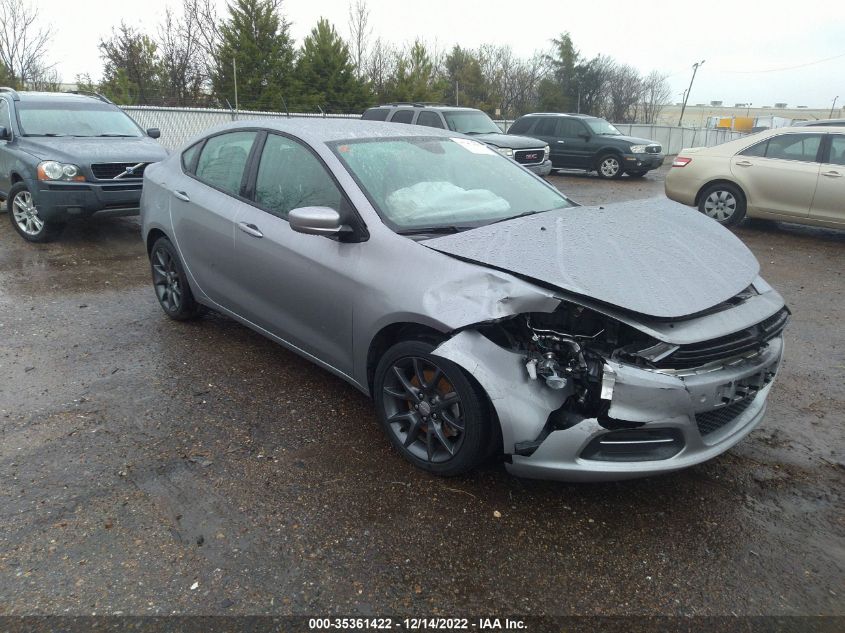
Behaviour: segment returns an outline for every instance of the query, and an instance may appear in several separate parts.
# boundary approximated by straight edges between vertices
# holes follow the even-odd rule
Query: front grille
[[[655,363],[656,367],[660,369],[689,369],[715,362],[757,352],[770,340],[782,332],[789,318],[788,308],[782,308],[779,312],[760,323],[752,327],[733,334],[704,342],[680,346],[675,352]]]
[[[748,409],[755,400],[756,394],[722,407],[709,411],[697,414],[695,417],[698,429],[702,437],[710,434],[722,428],[733,421]]]
[[[515,151],[514,158],[518,163],[525,164],[530,164],[539,163],[543,161],[545,153],[545,149],[539,148],[541,149],[523,150],[519,150]]]
[[[132,168],[140,163],[135,162],[127,163],[110,163],[92,164],[91,167],[93,174],[98,180],[109,180],[114,179],[121,174],[125,172],[128,168]],[[142,178],[144,170],[148,163],[141,163],[141,166],[134,170],[133,175],[126,175],[120,179],[137,178]]]
[[[660,145],[649,145],[645,148],[647,153],[657,154],[661,152],[662,150],[662,146]]]

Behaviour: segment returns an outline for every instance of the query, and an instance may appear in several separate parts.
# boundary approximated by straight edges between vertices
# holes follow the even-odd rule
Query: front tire
[[[746,203],[744,195],[737,187],[728,183],[718,183],[706,188],[701,194],[698,208],[700,212],[715,220],[724,226],[734,226],[738,224],[746,217]]]
[[[202,307],[194,298],[187,280],[187,277],[176,250],[172,243],[165,237],[160,237],[154,244],[150,253],[151,270],[155,292],[160,305],[169,318],[180,321],[194,319],[202,313]]]
[[[607,179],[617,179],[621,176],[623,172],[621,160],[616,154],[606,154],[599,159],[597,167],[597,172],[600,178]]]
[[[627,173],[630,178],[635,178],[637,179],[642,178],[646,175],[647,171],[632,171]]]
[[[61,232],[64,225],[59,222],[46,220],[40,216],[32,195],[24,183],[20,182],[11,187],[7,200],[7,209],[11,223],[19,235],[29,242],[38,243],[48,242],[56,238]]]
[[[453,476],[465,473],[480,464],[489,454],[491,423],[485,397],[458,365],[446,359],[431,355],[434,345],[421,341],[405,341],[392,346],[381,359],[376,369],[374,384],[374,398],[380,422],[391,443],[404,458],[416,466],[439,476]]]

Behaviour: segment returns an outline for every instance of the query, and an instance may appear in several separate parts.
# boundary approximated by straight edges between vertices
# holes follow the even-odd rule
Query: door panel
[[[817,187],[811,208],[810,217],[815,219],[845,224],[845,135],[836,134],[831,136],[827,161],[821,165]]]
[[[242,190],[247,160],[258,133],[253,131],[239,131],[213,136],[205,142],[197,161],[195,178],[188,175],[180,175],[172,188],[170,208],[176,243],[185,266],[200,290],[216,303],[224,307],[230,307],[230,298],[238,287],[235,272],[238,267],[234,257],[234,222],[239,209],[244,203],[236,198]],[[194,168],[192,164],[185,170],[190,171]]]
[[[738,154],[731,159],[731,173],[746,193],[749,206],[758,211],[798,217],[808,217],[817,184],[820,165],[816,160],[822,137],[818,134],[788,134],[775,135],[769,139],[765,148],[761,149],[761,144],[755,145],[743,154]]]
[[[550,146],[550,158],[554,168],[562,168],[567,167],[567,160],[564,150],[565,140],[558,137],[557,133],[558,129],[558,117],[547,116],[539,117],[532,130],[524,135],[531,138],[535,138],[544,142]]]
[[[293,231],[285,218],[291,209],[307,206],[325,206],[334,208],[347,218],[350,211],[348,204],[320,161],[305,147],[294,140],[270,133],[263,149],[255,184],[255,199],[260,208],[245,204],[236,217],[235,254],[238,265],[238,286],[234,296],[235,310],[238,314],[337,369],[349,375],[352,371],[352,310],[357,288],[351,280],[357,267],[358,254],[367,244],[343,243],[321,236],[301,234]]]

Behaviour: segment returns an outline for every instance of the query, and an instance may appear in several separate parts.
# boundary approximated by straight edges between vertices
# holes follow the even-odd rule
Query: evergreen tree
[[[146,35],[122,22],[118,28],[114,29],[111,38],[100,41],[99,48],[104,61],[103,80],[100,87],[103,93],[117,103],[124,104],[156,104],[160,97],[159,66],[156,54],[157,50],[155,42]]]
[[[279,12],[280,0],[234,0],[229,6],[229,19],[220,26],[220,43],[215,52],[215,66],[212,78],[213,89],[221,103],[228,102],[235,106],[235,87],[233,61],[237,69],[237,84],[239,107],[250,109],[283,110],[285,99],[290,97],[294,89],[294,50],[288,23]]]
[[[442,102],[445,89],[445,82],[437,76],[433,59],[423,41],[416,40],[408,53],[400,53],[396,61],[394,72],[385,90],[390,96],[390,100],[406,102]]]
[[[474,51],[455,45],[445,60],[445,66],[448,77],[448,87],[446,91],[446,99],[449,104],[477,108],[489,111],[492,107],[490,96],[490,87],[483,74],[479,58]]]
[[[317,25],[304,40],[297,61],[297,81],[300,93],[295,103],[295,107],[311,110],[318,106],[327,111],[342,112],[358,112],[371,104],[370,92],[365,82],[357,78],[354,65],[347,44],[341,39],[332,25],[326,19],[320,19]]]

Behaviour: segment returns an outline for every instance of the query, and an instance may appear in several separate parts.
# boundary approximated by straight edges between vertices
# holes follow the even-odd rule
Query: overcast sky
[[[607,54],[646,73],[655,68],[670,75],[674,102],[689,83],[692,62],[704,59],[691,94],[690,104],[721,100],[727,105],[745,101],[760,106],[777,102],[827,108],[836,95],[845,100],[845,16],[839,4],[823,0],[747,2],[715,0],[694,1],[598,2],[551,0],[535,3],[494,0],[368,0],[373,34],[401,45],[420,36],[444,49],[456,44],[473,48],[483,43],[510,44],[521,56],[549,46],[549,40],[567,29],[584,56]],[[182,0],[73,0],[32,0],[55,31],[51,54],[64,81],[72,81],[77,73],[88,73],[98,79],[102,66],[96,43],[121,21],[154,32],[167,5],[179,10]],[[321,16],[327,17],[345,37],[348,33],[348,0],[283,0],[283,12],[291,23],[293,36],[300,42]],[[218,0],[221,15],[225,14],[226,0]]]

